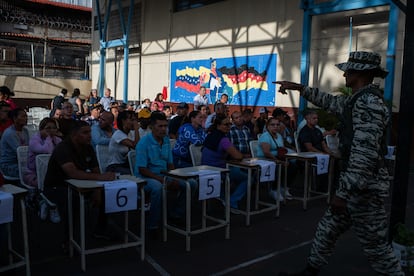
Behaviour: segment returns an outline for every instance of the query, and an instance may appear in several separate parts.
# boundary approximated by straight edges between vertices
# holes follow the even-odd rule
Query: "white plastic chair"
[[[170,138],[170,141],[171,149],[173,149],[175,145],[176,141],[176,139]]]
[[[300,145],[298,140],[299,136],[299,134],[296,130],[294,133],[294,137],[296,149],[296,150],[299,154],[301,152]]]
[[[110,160],[109,146],[107,145],[96,145],[96,152],[99,168],[101,173],[107,172],[106,171],[106,169]]]
[[[43,191],[45,177],[47,172],[48,165],[51,154],[40,154],[36,156],[36,161],[35,159],[36,165],[36,172],[38,185],[38,189],[41,191]]]
[[[257,150],[259,145],[258,140],[251,140],[249,143],[251,155],[253,158],[257,157]]]
[[[201,148],[202,150],[202,146],[197,146],[191,143],[189,149],[192,162],[193,166],[197,166],[201,165],[201,161],[202,153]]]
[[[48,165],[51,154],[38,154],[35,159],[36,165],[36,173],[37,177],[38,189],[40,192],[40,196],[46,201],[49,206],[54,206],[56,205],[52,202],[43,194],[44,182],[48,167]]]
[[[19,180],[21,184],[22,185],[27,188],[31,189],[34,188],[30,186],[24,182],[23,176],[25,172],[27,169],[28,149],[28,146],[19,146],[16,151],[18,163],[19,173],[19,178],[13,180]],[[5,178],[5,179],[10,180],[6,178],[7,177],[9,176],[5,176]]]
[[[31,138],[38,130],[38,126],[35,124],[27,124],[25,127],[27,130],[29,134],[29,138]]]
[[[339,143],[339,139],[337,135],[326,135],[326,142],[329,149],[335,152],[338,151]]]
[[[136,151],[134,150],[132,150],[128,152],[128,161],[130,169],[131,175],[135,175],[134,172],[134,170],[136,162]]]

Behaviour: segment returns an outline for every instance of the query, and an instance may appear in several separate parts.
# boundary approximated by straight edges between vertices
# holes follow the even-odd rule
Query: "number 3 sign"
[[[137,184],[132,181],[126,180],[118,180],[110,182],[103,182],[105,193],[105,212],[108,213],[119,212],[124,211],[133,210],[137,209]]]

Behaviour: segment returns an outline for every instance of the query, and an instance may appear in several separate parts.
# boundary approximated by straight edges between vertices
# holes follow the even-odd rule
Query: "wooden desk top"
[[[1,188],[0,186],[0,191],[3,192],[9,193],[14,195],[23,195],[27,193],[27,190],[23,188],[10,184],[4,184]]]
[[[226,163],[234,165],[242,166],[248,168],[255,168],[260,166],[259,162],[262,161],[267,161],[271,162],[278,163],[278,161],[264,158],[244,158],[246,159],[238,160],[230,160],[226,161]]]
[[[100,182],[111,182],[109,181],[88,180],[71,179],[67,179],[66,182],[77,189],[91,189],[102,188],[103,186]],[[136,177],[131,175],[121,175],[119,179],[120,180],[129,180],[137,183],[138,184],[142,184],[146,183],[146,180],[141,178]]]
[[[225,168],[216,167],[204,165],[200,165],[202,166],[197,166],[182,168],[180,168],[168,171],[163,171],[162,173],[167,176],[185,178],[185,179],[192,178],[196,176],[198,176],[204,171],[211,171],[223,173],[229,172],[229,170]]]

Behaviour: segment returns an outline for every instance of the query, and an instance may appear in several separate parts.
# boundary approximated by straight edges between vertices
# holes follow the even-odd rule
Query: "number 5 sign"
[[[115,180],[117,181],[107,182],[103,183],[105,192],[105,212],[108,213],[119,212],[124,211],[133,210],[137,209],[137,184],[132,181],[126,180]]]
[[[220,173],[216,172],[205,174],[200,172],[199,181],[199,200],[203,200],[211,198],[215,198],[220,196],[221,184],[221,178]]]

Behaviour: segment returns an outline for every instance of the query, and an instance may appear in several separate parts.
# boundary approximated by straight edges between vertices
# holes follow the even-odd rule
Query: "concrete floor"
[[[32,275],[189,275],[277,275],[279,271],[297,271],[304,268],[316,225],[326,209],[326,199],[309,202],[308,210],[304,211],[300,202],[296,201],[290,201],[281,208],[280,218],[275,218],[273,212],[254,216],[249,227],[244,226],[244,217],[237,215],[231,215],[231,232],[229,241],[224,238],[224,230],[220,229],[192,237],[192,249],[189,253],[185,251],[185,240],[183,236],[168,232],[168,242],[147,240],[145,261],[140,261],[139,252],[136,248],[124,249],[110,252],[87,256],[87,269],[85,273],[81,272],[79,255],[71,258],[64,254],[60,247],[59,233],[63,233],[63,226],[45,222],[40,222],[37,217],[32,214],[29,219],[31,263]],[[377,275],[370,267],[354,234],[350,230],[339,240],[334,254],[329,263],[321,272],[321,276],[344,275],[362,276]],[[414,226],[414,181],[410,181],[407,209],[407,223],[413,230]],[[24,275],[24,269],[17,269],[4,275]],[[101,243],[88,237],[88,244]],[[113,217],[113,221],[117,221],[117,217]],[[19,237],[16,233],[15,238]]]

